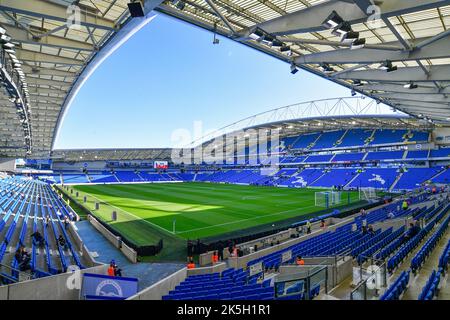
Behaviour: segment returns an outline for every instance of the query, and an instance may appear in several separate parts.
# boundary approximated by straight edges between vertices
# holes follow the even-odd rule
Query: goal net
[[[337,191],[323,191],[321,192],[315,192],[315,206],[328,208],[334,206],[335,206],[341,203],[341,192]]]
[[[373,200],[377,198],[376,189],[371,187],[367,187],[369,188],[360,188],[359,192],[359,196],[360,200]]]

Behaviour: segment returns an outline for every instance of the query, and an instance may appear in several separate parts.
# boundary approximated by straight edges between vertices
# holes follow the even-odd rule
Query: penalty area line
[[[173,235],[177,234],[164,228],[158,225],[144,219],[143,218],[136,215],[120,208],[114,205],[113,205],[106,201],[100,199],[90,194],[89,195],[98,200],[101,202],[105,202],[106,203],[110,206],[119,210],[139,220],[159,229],[172,235]]]

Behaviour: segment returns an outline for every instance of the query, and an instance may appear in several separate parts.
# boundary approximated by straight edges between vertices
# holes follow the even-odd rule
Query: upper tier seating
[[[291,148],[295,145],[294,144],[299,137],[300,136],[295,136],[291,137],[286,137],[281,139],[281,145],[283,146],[280,151],[283,150],[287,150],[285,149]]]
[[[284,164],[293,163],[301,163],[308,157],[304,156],[285,156],[280,159],[280,163]]]
[[[332,159],[334,155],[332,154],[326,154],[324,155],[311,155],[306,158],[306,160],[304,160],[304,163],[319,163],[328,162]]]
[[[334,158],[333,157],[332,162],[343,162],[358,161],[362,161],[362,160],[364,157],[365,153],[356,153],[350,152],[352,153],[344,153],[336,154]]]
[[[408,151],[406,158],[407,159],[427,159],[428,157],[429,150],[414,150],[412,151]]]
[[[320,134],[321,133],[313,133],[311,134],[304,134],[302,135],[296,140],[291,149],[305,149],[309,147],[310,145],[316,141]]]
[[[408,130],[404,130],[378,129],[376,131],[372,141],[368,144],[371,145],[377,145],[388,144],[403,143],[405,139],[404,138],[405,134],[409,131]]]
[[[331,148],[335,147],[336,143],[343,135],[345,131],[341,130],[337,130],[339,131],[333,131],[323,132],[320,136],[319,138],[311,149],[312,150],[328,149]]]
[[[379,160],[387,160],[398,159],[402,159],[404,152],[405,151],[382,151],[380,152],[369,152],[366,158],[365,159],[366,161]]]
[[[363,146],[366,144],[366,140],[372,135],[373,131],[374,130],[358,129],[351,129],[349,130],[348,130],[342,141],[337,147],[346,147],[359,146]]]
[[[429,157],[432,158],[450,158],[450,148],[439,148],[441,149],[431,150],[430,153]]]
[[[423,131],[412,131],[409,133],[413,136],[410,136],[407,140],[407,141],[412,142],[428,142],[430,134],[429,132]]]

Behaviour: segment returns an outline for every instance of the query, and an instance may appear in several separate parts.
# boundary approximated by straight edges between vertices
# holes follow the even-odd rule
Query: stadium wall
[[[65,273],[62,274],[41,278],[0,287],[0,300],[80,300],[81,278],[80,276],[80,283],[73,283],[70,278],[74,273]],[[103,274],[107,274],[108,265],[104,264],[79,271],[82,274],[86,273]],[[67,284],[79,285],[72,289]]]
[[[83,162],[79,161],[81,162],[53,162],[52,167],[53,170],[80,171],[80,172],[85,168],[89,170],[105,170],[106,168],[106,162],[104,161],[87,161]]]
[[[184,269],[179,270],[168,277],[161,280],[148,288],[145,289],[133,296],[126,300],[161,300],[163,295],[167,295],[170,291],[175,289],[175,287],[187,278],[187,268],[182,268]]]
[[[94,266],[97,263],[93,258],[78,233],[74,230],[74,227],[71,223],[69,226],[69,232],[72,236],[72,238],[77,248],[81,250],[83,257],[85,257],[90,264],[90,266]]]
[[[311,234],[307,234],[272,247],[265,248],[251,254],[236,258],[237,257],[230,257],[228,261],[229,261],[229,266],[237,269],[246,267],[248,262],[256,259],[270,254],[306,240],[313,237],[317,236],[325,232],[333,231],[340,226],[344,225],[348,223],[354,219],[352,218],[348,218],[334,225],[332,225],[324,229],[320,229],[312,232]]]
[[[223,271],[228,268],[226,263],[220,263],[213,266],[200,268],[190,269],[184,268],[174,273],[168,277],[163,279],[151,286],[145,289],[133,296],[126,300],[161,300],[162,296],[166,295],[189,276],[194,275],[205,274],[209,274]]]
[[[441,145],[450,145],[450,128],[436,128],[432,133],[432,139],[436,144]]]
[[[132,263],[137,263],[137,252],[133,249],[124,243],[123,242],[120,237],[115,235],[106,228],[95,218],[92,215],[88,215],[88,219],[90,223],[94,226],[94,228],[102,234],[106,239],[112,243],[114,247],[118,248]]]
[[[15,159],[5,159],[1,158],[0,161],[0,171],[7,171],[11,172],[15,171],[16,167],[15,163]]]

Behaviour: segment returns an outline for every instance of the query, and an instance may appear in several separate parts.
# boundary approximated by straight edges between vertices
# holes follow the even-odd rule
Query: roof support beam
[[[37,45],[47,46],[57,48],[61,48],[69,50],[80,51],[95,51],[96,49],[92,44],[52,35],[48,35],[40,38],[38,34],[37,37],[33,37],[33,36],[28,30],[7,24],[3,24],[3,26],[7,31],[8,35],[10,35],[14,43],[19,43]]]
[[[351,47],[352,44],[342,42],[325,40],[317,39],[307,39],[292,37],[278,37],[277,39],[281,41],[299,44],[311,44],[328,46],[339,47]],[[366,44],[364,48],[371,49],[383,50],[392,51],[399,51],[403,48],[393,43],[386,43],[384,44]]]
[[[16,55],[19,60],[32,62],[53,64],[57,65],[74,66],[83,66],[85,61],[70,58],[62,57],[54,55],[48,54],[32,51],[17,48]]]
[[[52,80],[45,79],[32,77],[27,77],[27,83],[29,86],[32,85],[42,85],[59,87],[68,88],[70,87],[72,83],[68,82],[67,82]]]
[[[436,65],[429,67],[429,75],[424,73],[421,67],[410,67],[398,68],[398,70],[394,72],[387,72],[383,70],[359,70],[348,72],[335,77],[339,79],[355,79],[369,81],[403,82],[418,81],[430,82],[437,81],[446,81],[450,80],[450,65]]]
[[[334,10],[345,20],[352,24],[364,22],[368,20],[368,13],[360,8],[357,4],[350,1],[342,0],[335,0],[326,2],[295,12],[255,25],[254,27],[259,27],[269,33],[276,35],[283,35],[319,31],[324,30],[322,23],[330,14]],[[414,1],[408,0],[400,0],[396,1],[384,1],[378,4],[382,17],[388,17],[400,15],[422,10],[434,8],[450,4],[450,1],[434,0],[418,0]],[[250,29],[245,33],[250,35]]]
[[[39,67],[30,66],[26,64],[22,64],[22,68],[25,74],[47,75],[51,76],[70,77],[76,77],[77,73],[55,69],[51,69]]]
[[[235,34],[236,32],[236,30],[227,19],[226,17],[222,15],[222,14],[215,4],[214,4],[213,0],[205,0],[211,8],[216,14],[224,23],[230,30],[233,33],[231,34]]]
[[[42,0],[2,0],[0,3],[0,10],[20,14],[67,23],[68,19],[71,14],[68,10],[68,5],[58,4]],[[86,27],[96,28],[111,31],[113,31],[117,28],[113,22],[97,15],[81,10],[80,13],[80,25]]]
[[[448,57],[450,50],[450,32],[447,36],[433,42],[419,50],[415,50],[411,51],[405,50],[392,51],[376,49],[365,48],[353,50],[349,49],[344,49],[315,53],[297,57],[294,61],[298,64],[319,64],[325,62],[335,64],[358,63],[356,64],[383,62],[387,60],[394,61],[404,61],[430,59],[438,59]]]
[[[386,83],[386,84],[380,83],[382,84],[367,84],[362,86],[356,87],[365,91],[380,91],[391,92],[402,93],[425,94],[450,94],[450,87],[444,88],[440,91],[434,87],[428,87],[420,86],[417,88],[412,90],[404,87],[400,84],[390,84]]]
[[[448,103],[450,103],[450,97],[445,97],[447,96],[439,94],[435,94],[429,95],[431,94],[409,93],[383,93],[379,94],[373,94],[373,96],[381,98],[393,99],[400,100],[406,100],[422,102]],[[410,90],[413,91],[415,90]]]
[[[390,99],[390,101],[394,104],[400,104],[406,106],[414,106],[422,108],[422,110],[424,114],[429,111],[432,110],[438,109],[445,110],[449,110],[450,112],[450,105],[446,104],[423,102],[415,101]]]

